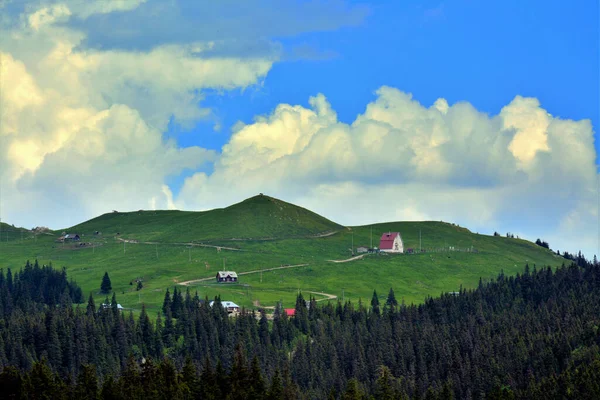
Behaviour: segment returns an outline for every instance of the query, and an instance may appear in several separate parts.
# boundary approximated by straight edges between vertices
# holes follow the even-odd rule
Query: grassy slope
[[[209,281],[192,286],[201,296],[221,294],[224,300],[230,300],[249,307],[255,299],[263,305],[272,305],[281,298],[287,306],[293,306],[297,290],[325,292],[355,300],[359,298],[368,301],[374,288],[384,297],[392,286],[397,296],[409,303],[422,301],[425,296],[477,286],[479,278],[494,278],[502,269],[507,275],[521,272],[525,263],[558,266],[564,261],[549,251],[524,240],[478,235],[451,224],[439,222],[402,222],[345,228],[301,208],[265,196],[253,198],[228,208],[199,213],[168,211],[105,214],[67,231],[84,234],[83,241],[94,243],[94,248],[55,243],[55,237],[44,235],[19,237],[0,244],[0,265],[17,269],[28,259],[38,258],[41,263],[53,262],[56,267],[66,267],[70,276],[80,284],[86,293],[93,292],[98,302],[104,298],[98,292],[103,272],[108,271],[120,303],[127,307],[139,309],[141,302],[156,310],[160,307],[166,288],[177,282],[211,276],[224,267],[240,272],[276,267],[286,264],[309,263],[307,267],[266,272],[262,274],[242,275],[239,284],[219,285]],[[419,230],[423,246],[429,252],[413,255],[370,255],[360,260],[336,264],[326,260],[348,258],[353,237],[355,248],[361,245],[370,246],[371,228],[375,246],[382,232],[400,231],[406,247],[419,248]],[[240,248],[242,251],[217,251],[213,248],[191,247],[179,244],[191,241],[219,244]],[[123,244],[114,235],[117,231],[121,237],[155,241],[161,244]],[[461,250],[474,246],[479,252],[433,252],[451,246]],[[144,289],[138,292],[128,283],[139,276],[144,279]],[[337,231],[334,235],[320,238],[310,236],[323,231]],[[103,231],[101,236],[92,235],[95,230]],[[233,238],[255,238],[251,240],[230,240]]]
[[[123,237],[145,241],[159,241],[163,243],[204,242],[220,239],[299,237],[338,230],[342,227],[308,210],[274,198],[259,195],[225,208],[202,212],[168,211],[142,211],[123,213],[109,213],[67,229],[64,231],[89,235],[96,231],[102,232],[104,236],[119,233]]]
[[[20,240],[24,237],[31,234],[27,229],[10,225],[0,221],[0,242],[8,242]]]

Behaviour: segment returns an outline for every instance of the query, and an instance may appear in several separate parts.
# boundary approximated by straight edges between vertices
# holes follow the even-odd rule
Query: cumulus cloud
[[[427,107],[396,88],[380,87],[375,98],[350,125],[339,121],[334,109],[322,93],[310,98],[308,107],[285,104],[247,124],[238,123],[220,153],[195,146],[184,148],[162,136],[170,121],[188,126],[211,112],[200,106],[205,88],[223,91],[260,84],[277,60],[272,50],[239,52],[238,44],[251,39],[240,34],[251,21],[239,13],[231,17],[240,29],[225,26],[220,34],[207,41],[214,26],[201,24],[196,40],[177,41],[190,28],[186,24],[172,36],[158,38],[146,32],[150,41],[143,46],[99,46],[98,26],[126,17],[137,18],[160,8],[160,3],[131,0],[108,2],[86,2],[63,0],[23,8],[17,18],[8,21],[5,12],[0,18],[0,141],[0,177],[2,184],[2,218],[20,225],[65,227],[113,209],[166,208],[201,209],[220,207],[262,192],[305,206],[341,223],[350,225],[395,220],[448,220],[480,232],[509,231],[534,239],[540,236],[559,250],[596,252],[597,180],[592,126],[589,120],[573,121],[551,116],[536,99],[517,96],[494,116],[479,111],[466,101],[450,104],[442,98]],[[347,9],[342,2],[309,3],[310,24],[258,25],[262,43],[270,34],[289,35],[309,29],[324,30],[358,22],[365,16],[361,10]],[[179,192],[165,183],[182,174],[190,175]],[[272,12],[281,17],[298,13],[296,6]],[[325,8],[344,17],[319,19]],[[208,162],[210,173],[197,171]]]
[[[67,226],[111,209],[173,208],[172,194],[165,187],[165,180],[188,170],[194,170],[216,159],[216,152],[195,146],[180,148],[174,140],[165,140],[163,134],[170,120],[182,125],[191,124],[209,113],[199,106],[204,88],[226,90],[251,86],[264,78],[275,60],[261,57],[206,57],[205,52],[213,47],[214,43],[195,43],[163,45],[144,51],[86,49],[82,44],[86,37],[83,32],[64,26],[65,19],[134,8],[140,1],[84,3],[68,1],[26,11],[19,17],[23,23],[0,31],[1,92],[0,161],[2,187],[3,219],[25,225]]]
[[[310,108],[281,104],[270,115],[257,117],[252,124],[237,124],[229,142],[224,147],[211,175],[197,174],[187,179],[176,201],[181,208],[210,208],[236,201],[259,192],[265,192],[308,207],[344,224],[363,224],[393,220],[442,220],[455,222],[481,232],[520,232],[533,240],[542,237],[565,250],[573,251],[581,248],[592,254],[596,252],[596,224],[597,218],[595,153],[593,143],[593,131],[589,120],[575,121],[553,117],[544,110],[536,99],[517,96],[496,115],[481,113],[466,101],[451,105],[444,99],[439,99],[429,108],[414,100],[411,95],[390,87],[382,87],[376,92],[377,98],[350,124],[341,123],[325,97],[320,94],[310,99]]]

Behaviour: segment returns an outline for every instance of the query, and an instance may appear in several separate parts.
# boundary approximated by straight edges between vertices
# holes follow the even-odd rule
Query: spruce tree
[[[163,310],[163,313],[166,317],[167,313],[167,309],[168,310],[172,313],[172,304],[170,292],[168,287],[164,298],[162,310]]]
[[[267,394],[267,400],[284,400],[284,392],[282,379],[279,371],[277,368],[271,382],[271,385]]]
[[[392,288],[391,287],[387,298],[386,305],[392,307],[396,307],[398,304],[397,300],[396,300],[394,292]]]
[[[103,294],[107,294],[111,292],[112,288],[111,281],[107,272],[106,271],[102,279],[101,286],[101,291]]]
[[[379,315],[380,313],[379,300],[376,291],[374,290],[371,302],[372,310],[374,313]]]
[[[75,390],[75,398],[86,399],[94,400],[98,398],[98,383],[96,371],[96,367],[92,365],[83,365],[79,374]]]

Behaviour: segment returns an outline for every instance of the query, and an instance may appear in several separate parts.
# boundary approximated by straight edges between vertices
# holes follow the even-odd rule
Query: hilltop
[[[480,278],[487,280],[494,278],[503,271],[506,275],[522,272],[525,265],[558,267],[566,260],[548,250],[526,240],[477,234],[451,223],[435,221],[415,222],[395,222],[349,227],[344,227],[304,208],[267,196],[259,195],[225,208],[199,212],[181,211],[153,211],[111,212],[69,228],[45,234],[14,230],[8,241],[0,241],[0,268],[20,269],[27,259],[66,268],[70,277],[76,280],[86,295],[91,292],[99,303],[106,298],[99,291],[102,275],[108,272],[119,301],[124,306],[138,311],[144,302],[149,310],[159,310],[166,290],[175,286],[211,298],[216,295],[247,307],[270,306],[281,300],[287,306],[292,306],[299,290],[320,300],[334,299],[369,300],[375,290],[384,297],[392,286],[398,299],[420,304],[426,297],[477,286]],[[377,246],[382,232],[401,232],[405,247],[417,250],[414,254],[386,255],[368,254],[348,262],[333,262],[349,260],[358,246]],[[223,269],[237,271],[241,279],[235,284],[222,285],[214,282],[216,272]],[[75,233],[81,236],[81,242],[63,243],[57,241],[62,232]],[[144,287],[137,292],[135,283],[139,279]]]
[[[33,231],[20,227],[16,227],[0,221],[0,242],[20,240],[25,237],[27,237],[33,234]],[[42,231],[38,231],[37,233],[42,233]]]
[[[111,212],[69,228],[63,231],[88,235],[98,231],[106,235],[114,235],[118,233],[121,237],[144,241],[159,241],[163,243],[194,242],[204,242],[218,240],[239,240],[296,238],[316,235],[338,231],[343,227],[307,209],[261,194],[225,208],[199,212],[181,211],[174,210],[162,211]]]

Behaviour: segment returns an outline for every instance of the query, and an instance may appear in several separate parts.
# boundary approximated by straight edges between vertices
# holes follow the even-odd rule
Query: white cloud
[[[28,24],[0,31],[1,88],[0,167],[2,183],[2,219],[27,226],[40,225],[64,227],[112,209],[170,208],[174,206],[171,192],[165,185],[166,180],[215,160],[217,153],[196,146],[181,148],[173,141],[164,140],[163,134],[171,118],[181,125],[191,124],[210,112],[199,107],[203,89],[214,88],[224,90],[247,87],[257,83],[267,74],[275,60],[257,57],[205,57],[203,53],[214,45],[210,43],[159,46],[148,51],[91,50],[82,45],[86,34],[59,24],[66,18],[133,8],[138,2],[112,2],[107,8],[99,3],[67,2],[30,10],[23,16]]]
[[[119,11],[129,11],[138,7],[148,0],[116,0],[106,1],[102,0],[98,1],[84,1],[76,0],[71,2],[71,7],[75,12],[77,16],[84,19],[96,14],[106,14]]]
[[[536,99],[517,96],[494,117],[480,112],[468,103],[449,104],[440,98],[429,109],[418,103],[411,95],[389,87],[382,87],[377,92],[378,98],[366,106],[365,112],[350,125],[339,122],[335,113],[322,94],[310,99],[310,108],[281,104],[270,115],[257,117],[254,123],[237,125],[211,175],[198,174],[187,179],[175,203],[180,207],[205,209],[220,206],[262,192],[302,205],[344,224],[363,224],[382,221],[426,219],[452,221],[480,232],[522,232],[531,239],[545,238],[556,248],[573,251],[580,248],[590,254],[596,253],[596,223],[597,219],[595,155],[591,122],[559,119],[548,114]]]
[[[169,208],[202,209],[220,207],[262,192],[305,206],[346,225],[397,220],[439,219],[455,222],[479,232],[518,232],[532,239],[541,237],[560,250],[595,252],[597,231],[596,170],[591,122],[564,120],[548,114],[536,99],[517,96],[495,116],[480,112],[467,102],[451,104],[441,98],[428,108],[413,99],[411,95],[385,85],[377,91],[377,96],[351,124],[341,123],[323,94],[310,98],[310,108],[285,104],[247,124],[238,123],[221,154],[195,146],[182,148],[162,136],[172,116],[182,125],[191,124],[211,112],[200,107],[204,89],[230,90],[260,84],[277,58],[264,55],[228,56],[218,51],[223,42],[201,41],[175,45],[176,34],[145,50],[89,48],[89,34],[69,23],[105,21],[105,17],[144,7],[144,1],[86,2],[64,0],[25,10],[17,22],[0,31],[1,81],[0,171],[2,182],[3,219],[25,226],[48,225],[56,228],[71,225],[112,209]],[[213,163],[213,173],[192,173],[176,196],[166,182],[185,171],[196,171],[205,163]],[[315,19],[310,23],[322,31],[362,20],[365,11],[351,10],[346,22]],[[309,29],[301,24],[271,28],[288,35]],[[236,14],[236,25],[251,26],[257,22]],[[315,2],[311,15],[323,9]],[[294,8],[281,11],[286,15],[296,13]],[[116,37],[124,36],[122,25]],[[344,7],[338,0],[332,7]]]

